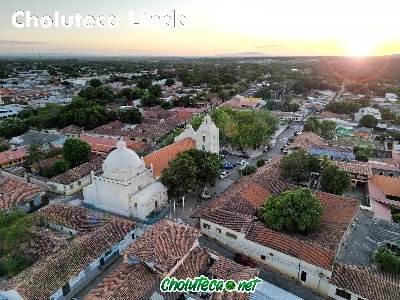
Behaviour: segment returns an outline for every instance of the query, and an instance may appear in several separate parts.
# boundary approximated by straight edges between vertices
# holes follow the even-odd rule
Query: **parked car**
[[[245,160],[239,160],[241,161],[237,161],[237,165],[238,164],[242,166],[249,166],[249,162],[248,162]]]
[[[232,154],[228,151],[224,149],[222,149],[221,151],[220,149],[220,154],[224,155],[228,155]]]
[[[234,256],[234,260],[238,263],[242,265],[247,266],[254,268],[255,266],[255,262],[249,257],[245,255],[239,254],[239,253]]]
[[[242,154],[238,156],[241,158],[248,159],[250,158],[250,156],[246,154]]]
[[[225,171],[220,174],[220,178],[223,179],[227,178],[230,173],[230,172]]]
[[[223,166],[224,169],[233,169],[236,165],[233,163],[224,163]]]

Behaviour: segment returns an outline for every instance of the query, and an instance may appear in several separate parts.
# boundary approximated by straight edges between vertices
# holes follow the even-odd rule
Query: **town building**
[[[41,233],[39,238],[30,241],[28,245],[24,245],[31,257],[41,257],[29,267],[17,275],[4,282],[0,283],[0,299],[15,300],[48,299],[59,300],[71,298],[75,292],[84,286],[101,272],[101,267],[118,257],[120,253],[131,243],[138,233],[139,227],[136,223],[119,218],[107,216],[90,210],[80,206],[75,206],[64,203],[53,203],[33,213],[43,221],[44,226],[33,230],[34,237]],[[44,257],[41,253],[43,249],[46,249]],[[58,238],[49,238],[58,234]]]
[[[190,138],[194,140],[196,144],[196,149],[218,154],[219,152],[219,130],[214,123],[209,115],[206,115],[202,123],[196,132],[190,124],[189,124],[183,133],[174,138],[175,142],[178,142],[187,138]]]
[[[1,169],[5,169],[13,166],[22,165],[28,155],[28,150],[24,147],[22,147],[15,150],[8,150],[0,153],[0,167]]]
[[[368,107],[363,107],[358,112],[354,114],[354,120],[357,122],[359,122],[363,116],[367,115],[371,115],[375,117],[378,121],[381,121],[382,119],[381,115],[379,110],[374,108]]]
[[[348,172],[351,177],[351,187],[355,187],[359,184],[364,184],[368,183],[368,181],[372,176],[372,170],[370,166],[364,164],[360,164],[351,162],[345,162],[333,161],[331,162],[342,170]]]
[[[281,122],[285,122],[290,121],[295,122],[299,122],[303,121],[306,116],[305,114],[298,112],[274,112],[274,115],[278,117]]]
[[[399,299],[400,293],[400,280],[398,275],[395,275],[379,270],[374,262],[373,255],[378,248],[383,246],[393,250],[400,249],[400,241],[399,237],[400,225],[395,223],[382,220],[377,220],[368,212],[363,210],[358,212],[355,225],[350,228],[347,236],[339,250],[334,263],[332,271],[331,284],[329,292],[330,299],[343,300],[343,299],[354,300],[363,299],[376,300]]]
[[[38,145],[44,150],[49,149],[49,145],[56,146],[63,145],[67,138],[68,137],[56,133],[41,131],[42,132],[36,131],[31,130],[20,136],[14,137],[10,140],[11,148],[14,149],[24,146],[28,146],[34,144]]]
[[[278,232],[269,228],[258,220],[257,212],[269,196],[277,196],[284,192],[299,189],[299,187],[278,180],[271,176],[271,166],[267,164],[259,169],[256,173],[241,179],[213,200],[192,215],[193,218],[199,218],[201,232],[209,237],[229,246],[276,270],[290,278],[299,282],[323,295],[328,296],[330,292],[330,281],[332,274],[332,268],[336,255],[343,240],[352,224],[359,208],[359,201],[335,195],[314,191],[314,195],[321,201],[324,211],[319,229],[305,236],[288,233]]]
[[[352,135],[357,138],[359,139],[363,139],[370,140],[373,138],[373,133],[371,128],[370,128],[360,127],[362,128],[357,128],[352,131]]]
[[[160,291],[160,284],[162,279],[167,276],[174,277],[178,279],[195,278],[201,275],[211,278],[227,280],[229,279],[237,281],[254,279],[259,273],[258,269],[243,266],[221,256],[217,253],[201,246],[199,239],[201,235],[197,229],[165,220],[162,220],[149,228],[128,247],[123,252],[125,261],[120,265],[98,284],[84,299],[90,300],[99,299],[127,299],[136,300],[147,299],[174,300],[178,298],[181,293],[164,293]],[[220,293],[215,293],[207,299],[235,299],[242,300],[249,299],[249,294],[230,293],[226,292]]]
[[[161,182],[157,182],[153,177],[153,170],[151,166],[147,168],[143,159],[138,156],[134,151],[126,148],[126,143],[122,141],[118,141],[116,149],[109,154],[102,166],[102,174],[96,175],[92,171],[91,178],[91,184],[84,188],[84,203],[95,206],[100,209],[108,211],[128,217],[134,217],[143,220],[147,219],[148,215],[152,212],[161,208],[168,199],[167,190]]]
[[[46,204],[47,200],[44,189],[36,185],[32,184],[26,182],[1,175],[0,178],[0,210],[18,208],[23,210],[27,212],[31,211],[40,206]]]
[[[244,111],[248,110],[252,110],[261,108],[261,107],[260,103],[256,101],[246,100],[238,98],[234,98],[221,104],[220,107],[225,107],[230,108],[236,110],[244,110]]]

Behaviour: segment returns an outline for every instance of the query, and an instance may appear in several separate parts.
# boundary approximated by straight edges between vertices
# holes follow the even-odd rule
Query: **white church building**
[[[125,142],[119,141],[116,149],[109,154],[102,166],[103,173],[99,175],[91,174],[92,183],[83,189],[84,202],[104,210],[128,217],[134,217],[143,220],[153,211],[161,207],[168,199],[166,187],[160,182],[156,181],[153,177],[153,169],[151,165],[148,169],[143,159],[138,156],[135,152],[127,148]]]
[[[183,133],[176,137],[173,141],[177,142],[181,141],[187,138],[193,139],[196,143],[196,149],[218,154],[219,152],[219,129],[214,123],[209,115],[206,115],[203,122],[196,132],[190,124],[189,124]]]

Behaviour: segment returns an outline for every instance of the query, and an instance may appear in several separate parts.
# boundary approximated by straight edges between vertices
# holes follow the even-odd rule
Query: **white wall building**
[[[363,116],[367,115],[371,115],[375,117],[378,120],[382,120],[382,118],[379,110],[374,108],[368,107],[364,107],[359,110],[359,112],[354,114],[354,120],[357,122],[359,122]]]
[[[144,220],[150,213],[164,204],[168,200],[167,190],[163,184],[154,180],[152,168],[146,168],[144,161],[133,151],[126,148],[125,142],[121,141],[117,143],[117,149],[111,152],[106,159],[102,167],[103,171],[102,175],[96,176],[92,172],[92,183],[83,189],[84,201],[101,209],[129,217],[135,217]]]
[[[214,123],[209,115],[206,115],[203,122],[196,132],[191,125],[188,125],[184,132],[175,138],[174,141],[178,142],[187,138],[191,138],[196,141],[196,149],[206,151],[213,153],[219,153],[219,130]]]

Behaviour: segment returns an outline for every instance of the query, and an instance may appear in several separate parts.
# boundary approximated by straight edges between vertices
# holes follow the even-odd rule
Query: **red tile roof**
[[[331,281],[332,284],[340,288],[351,292],[366,299],[382,300],[395,299],[400,299],[400,276],[392,275],[375,269],[337,263],[334,266]]]
[[[12,208],[29,203],[32,199],[45,191],[45,189],[36,185],[28,183],[14,179],[5,177],[0,177],[0,210]]]
[[[161,220],[148,229],[131,244],[123,253],[131,256],[138,257],[141,261],[154,263],[167,273],[175,266],[176,262],[186,255],[201,235],[196,229],[183,225],[178,224],[167,220]]]
[[[341,169],[349,173],[350,173],[367,176],[370,177],[372,176],[372,171],[370,166],[362,164],[354,163],[342,162],[336,161],[332,161],[333,165],[334,164]]]
[[[389,196],[400,197],[400,178],[393,177],[374,174],[371,178],[371,182],[377,187],[387,196]]]
[[[26,148],[22,147],[15,150],[11,150],[5,151],[0,153],[0,164],[6,164],[12,161],[25,158],[28,154],[28,152]]]
[[[240,100],[242,99],[240,99],[235,98],[221,104],[220,106],[238,110],[247,110],[256,108],[259,104],[258,102],[254,101]]]
[[[169,162],[178,156],[178,154],[187,150],[192,149],[196,147],[196,143],[192,138],[187,138],[183,140],[172,144],[168,146],[154,152],[144,157],[144,160],[147,168],[153,165],[154,177],[158,178],[158,177],[162,176],[162,171],[168,167]]]
[[[112,138],[105,138],[90,136],[82,136],[78,139],[87,143],[91,146],[92,151],[96,152],[107,153],[111,152],[112,150],[116,149],[116,144],[119,140],[120,139]],[[147,144],[143,142],[133,141],[127,140],[125,139],[126,144],[127,148],[128,148],[135,151],[145,151],[148,149]]]
[[[256,221],[258,211],[269,195],[280,195],[283,191],[299,189],[299,187],[276,179],[271,174],[270,165],[267,164],[252,175],[244,177],[234,184],[212,201],[192,215],[192,217],[201,218],[241,233],[246,233],[246,238],[260,244],[297,257],[315,265],[325,268],[329,270],[331,266],[341,240],[349,224],[358,210],[359,201],[335,195],[314,191],[315,196],[319,198],[324,208],[324,212],[319,229],[310,233],[306,236],[276,232],[268,228],[260,222]]]

